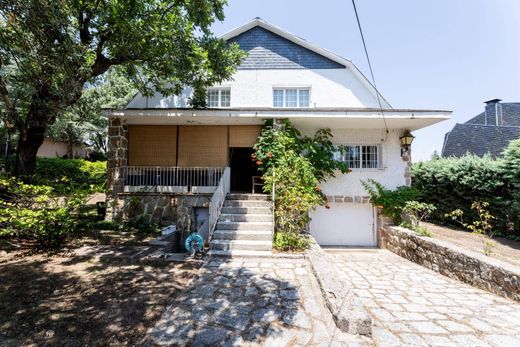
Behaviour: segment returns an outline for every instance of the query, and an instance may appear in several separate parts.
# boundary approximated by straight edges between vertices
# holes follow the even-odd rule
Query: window
[[[228,88],[213,88],[208,90],[208,97],[207,101],[208,107],[212,107],[216,108],[221,107],[230,107],[230,89]]]
[[[286,107],[290,108],[305,107],[309,107],[310,99],[310,89],[284,88],[274,88],[273,91],[273,107]]]
[[[349,168],[356,169],[367,169],[380,168],[380,145],[338,145],[334,155],[334,159],[340,161],[348,163]]]

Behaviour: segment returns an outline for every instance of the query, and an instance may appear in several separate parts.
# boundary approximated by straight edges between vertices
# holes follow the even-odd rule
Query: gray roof
[[[274,33],[261,27],[257,26],[251,29],[246,31],[235,37],[229,39],[229,42],[235,42],[239,44],[240,48],[249,54],[237,69],[335,69],[344,68],[346,67],[326,57],[312,51]]]
[[[486,124],[486,114],[483,112],[464,123],[455,125],[453,129],[445,135],[444,144],[442,154],[443,157],[454,156],[459,157],[469,153],[481,156],[487,154],[489,154],[494,157],[500,156],[503,151],[510,141],[520,138],[520,103],[499,103],[500,111],[498,113],[502,125],[489,124],[489,121],[495,119],[495,116],[488,118],[488,124]]]

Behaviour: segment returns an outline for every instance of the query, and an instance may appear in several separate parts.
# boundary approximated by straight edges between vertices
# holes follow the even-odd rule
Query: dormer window
[[[300,107],[303,108],[309,107],[310,99],[310,88],[273,88],[273,107],[298,108]]]
[[[208,96],[207,103],[208,107],[213,108],[221,108],[230,107],[230,88],[210,88],[208,91]]]

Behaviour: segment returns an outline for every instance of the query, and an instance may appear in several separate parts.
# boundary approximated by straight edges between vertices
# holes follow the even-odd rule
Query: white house
[[[328,196],[331,209],[320,208],[312,214],[311,232],[321,245],[376,246],[375,212],[360,181],[372,178],[391,188],[410,184],[410,151],[402,151],[399,138],[407,131],[413,131],[447,119],[452,112],[436,110],[394,109],[382,96],[378,96],[374,87],[352,62],[258,18],[222,36],[228,41],[237,43],[249,54],[231,80],[208,90],[208,109],[190,109],[186,101],[189,91],[180,96],[146,98],[138,94],[124,109],[108,110],[107,115],[111,118],[109,167],[117,206],[124,206],[125,196],[137,190],[131,186],[148,187],[148,193],[167,195],[170,200],[161,202],[149,202],[137,207],[137,214],[146,213],[156,220],[168,220],[174,212],[179,194],[195,196],[206,193],[213,194],[205,204],[194,204],[197,214],[208,216],[207,205],[210,205],[209,233],[217,222],[210,220],[222,204],[222,198],[214,192],[224,174],[225,167],[230,167],[230,192],[250,190],[252,177],[257,175],[249,157],[261,127],[267,119],[288,119],[304,133],[311,133],[320,128],[331,128],[335,144],[348,146],[347,160],[353,172],[330,179],[322,185],[323,192]],[[171,175],[189,175],[204,166],[204,177],[213,177],[209,181],[201,183],[174,180],[164,183]],[[159,168],[151,182],[149,171]],[[229,242],[236,242],[237,238],[231,237]]]

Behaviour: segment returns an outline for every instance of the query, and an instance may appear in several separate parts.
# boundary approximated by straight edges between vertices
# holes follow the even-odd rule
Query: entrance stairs
[[[269,195],[261,194],[228,194],[225,201],[210,244],[210,257],[268,257],[272,255],[273,226],[273,216],[272,203]]]

